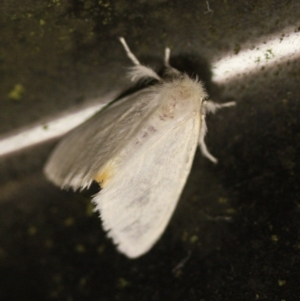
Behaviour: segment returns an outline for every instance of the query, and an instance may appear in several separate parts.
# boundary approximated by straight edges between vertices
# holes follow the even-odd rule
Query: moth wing
[[[104,168],[105,164],[127,143],[139,128],[143,127],[143,123],[147,122],[147,117],[158,106],[157,96],[147,89],[140,91],[113,103],[73,130],[61,141],[50,157],[44,169],[46,176],[57,185],[63,188],[70,187],[75,189],[89,187],[101,168]]]
[[[199,137],[200,123],[200,116],[192,116],[188,120],[168,131],[158,131],[154,141],[146,141],[141,149],[137,149],[132,145],[131,157],[119,162],[117,171],[93,200],[100,213],[104,228],[108,231],[108,234],[118,246],[119,251],[132,258],[138,257],[148,251],[163,233],[172,215],[190,171]]]

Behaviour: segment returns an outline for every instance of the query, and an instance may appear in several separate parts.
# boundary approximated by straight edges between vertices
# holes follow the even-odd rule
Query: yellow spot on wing
[[[115,165],[113,161],[110,161],[98,172],[94,178],[94,180],[102,187],[100,188],[104,188],[107,183],[111,177],[114,173],[114,165]]]
[[[104,170],[100,173],[96,175],[95,180],[95,181],[99,183],[102,188],[104,187],[107,181],[111,176],[111,174],[110,169],[106,169]]]

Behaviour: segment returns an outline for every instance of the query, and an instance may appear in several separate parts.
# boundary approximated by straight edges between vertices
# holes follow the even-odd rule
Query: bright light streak
[[[51,121],[46,124],[43,124],[30,128],[19,133],[0,140],[0,156],[31,146],[35,144],[43,142],[62,135],[73,128],[80,124],[84,121],[90,117],[104,106],[104,104],[99,104],[88,108]]]
[[[251,49],[241,50],[238,54],[225,57],[218,61],[212,64],[213,76],[213,81],[220,84],[233,80],[238,76],[243,76],[248,74],[251,72],[259,72],[262,67],[273,66],[279,63],[283,63],[287,61],[296,59],[300,57],[300,32],[293,32],[291,30],[278,34],[276,36],[266,37],[260,41],[266,41],[256,45]]]
[[[259,72],[262,67],[273,66],[276,64],[296,59],[300,56],[300,32],[292,32],[292,30],[279,33],[275,36],[270,37],[266,37],[252,49],[241,50],[238,54],[225,57],[218,61],[212,64],[213,74],[213,81],[221,84],[233,80],[237,77],[246,75],[252,72]],[[62,135],[87,119],[105,105],[102,103],[69,115],[54,120],[48,123],[46,127],[42,124],[28,129],[0,140],[0,156],[2,156],[51,139]],[[246,48],[247,46],[241,47]]]

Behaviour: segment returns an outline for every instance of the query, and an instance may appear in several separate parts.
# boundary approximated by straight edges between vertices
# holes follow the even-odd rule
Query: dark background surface
[[[300,253],[299,226],[300,209],[299,186],[299,99],[299,60],[261,71],[254,76],[244,76],[226,86],[217,86],[210,82],[210,62],[229,53],[234,53],[243,45],[266,35],[279,32],[289,26],[299,29],[300,1],[208,1],[213,13],[206,13],[206,1],[59,1],[6,1],[1,1],[0,40],[0,136],[74,107],[86,104],[109,93],[116,93],[130,86],[124,75],[129,62],[116,38],[123,35],[139,59],[151,66],[161,67],[164,46],[172,47],[172,62],[182,68],[186,68],[202,75],[212,99],[220,102],[236,98],[238,106],[209,117],[207,143],[213,154],[219,158],[219,164],[215,166],[197,152],[192,171],[174,216],[164,235],[149,253],[137,260],[130,260],[118,253],[110,240],[106,238],[99,219],[92,211],[90,200],[91,192],[77,193],[62,191],[46,181],[42,174],[42,168],[56,140],[0,158],[0,300],[192,300],[215,301],[254,300],[291,301],[299,299]],[[19,98],[10,97],[15,84],[22,86]],[[231,221],[210,218],[218,216],[231,216]]]

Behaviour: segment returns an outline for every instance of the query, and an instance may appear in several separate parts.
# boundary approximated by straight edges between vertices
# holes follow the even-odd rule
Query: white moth
[[[233,106],[234,102],[219,104],[207,100],[207,95],[202,83],[170,66],[169,62],[170,48],[165,49],[165,74],[162,78],[153,70],[141,64],[130,50],[124,39],[119,38],[134,65],[128,73],[133,80],[149,79],[156,80],[156,84],[114,102],[72,131],[63,139],[52,154],[45,168],[46,177],[62,188],[84,189],[89,187],[94,180],[101,186],[100,192],[94,196],[93,202],[100,213],[104,228],[117,246],[118,250],[131,258],[139,257],[148,251],[163,233],[172,215],[190,172],[197,145],[199,144],[202,154],[213,162],[217,161],[208,151],[204,141],[206,130],[205,115],[209,112],[214,112],[219,108]]]

